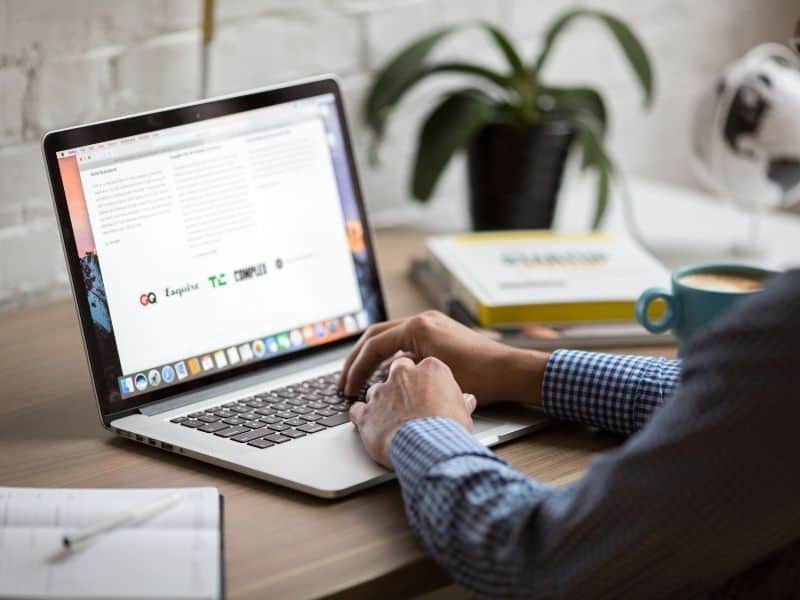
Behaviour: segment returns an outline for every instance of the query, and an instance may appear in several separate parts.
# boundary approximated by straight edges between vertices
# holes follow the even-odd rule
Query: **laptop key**
[[[289,429],[287,430],[282,432],[282,435],[292,438],[297,438],[302,437],[306,435],[306,433],[293,429]]]
[[[188,420],[187,417],[181,416],[179,417],[177,417],[170,420],[170,422],[175,423],[181,423]]]
[[[251,431],[245,427],[239,426],[233,426],[226,429],[224,429],[215,432],[214,435],[225,438],[229,438],[244,432]]]
[[[247,421],[251,421],[258,420],[262,416],[254,413],[246,413],[244,414],[239,414],[238,417],[242,419]]]
[[[241,423],[242,426],[251,429],[256,429],[263,428],[264,424],[263,422],[259,420],[254,420],[256,421],[248,421]]]
[[[203,422],[195,419],[187,419],[180,423],[183,426],[191,428],[196,428],[205,425]]]
[[[290,426],[280,423],[275,423],[277,424],[272,424],[267,427],[270,429],[276,431],[284,431],[290,428],[288,427]]]
[[[189,417],[193,418],[197,418],[205,414],[203,411],[197,411],[199,412],[194,412],[189,414]]]
[[[333,427],[350,421],[349,414],[350,413],[344,412],[339,414],[325,418],[319,421],[319,423],[328,427]]]
[[[230,439],[242,443],[249,442],[255,439],[262,438],[266,435],[272,433],[264,427],[260,429],[251,430],[231,437]]]
[[[270,447],[275,445],[274,443],[264,439],[257,439],[248,443],[248,445],[257,448],[262,449]]]
[[[214,414],[222,418],[229,418],[234,417],[237,413],[224,409],[222,410],[217,410]]]
[[[298,430],[307,433],[313,433],[324,430],[326,428],[316,423],[307,423],[307,424],[297,427]]]
[[[322,409],[326,407],[326,404],[316,401],[311,401],[306,404],[307,407],[314,409]]]
[[[261,422],[268,425],[280,422],[280,419],[274,416],[267,416],[259,418]]]
[[[300,419],[311,422],[320,420],[324,417],[314,414],[305,414],[300,416]]]
[[[333,410],[326,408],[319,408],[315,410],[316,415],[317,414],[326,417],[334,415],[338,413],[334,410]]]
[[[276,413],[275,417],[278,417],[282,419],[287,419],[292,418],[296,416],[294,413],[286,411],[283,411]]]
[[[264,408],[260,409],[257,409],[253,411],[256,414],[264,416],[270,416],[275,414],[276,410],[275,410],[271,408]]]
[[[309,408],[308,408],[301,406],[297,406],[293,408],[292,407],[291,412],[302,415],[311,413],[313,411]]]
[[[228,424],[231,425],[241,425],[245,423],[246,421],[237,417],[231,417],[233,418],[228,418],[223,420],[223,422]]]
[[[266,440],[275,443],[283,443],[291,440],[292,438],[276,433],[262,438]]]
[[[223,422],[218,422],[216,423],[210,423],[206,424],[200,427],[196,430],[208,433],[212,433],[229,428],[229,426]]]
[[[230,410],[237,413],[249,413],[251,409],[248,407],[240,405],[235,405],[231,407],[230,406]]]
[[[198,418],[198,420],[202,421],[206,423],[214,423],[220,421],[220,417],[208,414],[206,414]]]
[[[284,423],[293,427],[296,427],[302,425],[306,423],[306,421],[304,421],[299,418],[294,418],[284,421]]]

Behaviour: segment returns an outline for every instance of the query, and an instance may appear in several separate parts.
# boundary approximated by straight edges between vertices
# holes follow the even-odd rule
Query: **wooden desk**
[[[227,589],[229,598],[304,598],[337,595],[360,597],[405,597],[444,585],[448,578],[423,554],[407,526],[397,484],[392,482],[339,501],[323,501],[226,470],[118,438],[101,428],[92,395],[72,301],[67,300],[0,316],[0,486],[86,487],[217,486],[225,496],[225,564]],[[570,426],[561,426],[498,448],[497,453],[524,472],[549,483],[565,484],[581,476],[591,454],[619,444],[619,438]],[[392,316],[408,315],[425,308],[425,302],[407,280],[404,273],[411,255],[422,254],[421,233],[385,230],[377,235],[378,254]]]

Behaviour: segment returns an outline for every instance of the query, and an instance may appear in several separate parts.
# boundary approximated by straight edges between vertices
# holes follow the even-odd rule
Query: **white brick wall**
[[[0,307],[17,306],[38,298],[66,293],[66,279],[37,140],[46,129],[195,99],[198,89],[201,0],[0,0]],[[387,135],[382,168],[370,169],[366,161],[367,138],[358,111],[373,71],[413,36],[444,24],[479,18],[507,27],[529,58],[537,48],[539,35],[550,20],[574,2],[570,0],[218,0],[218,34],[211,60],[211,93],[223,93],[322,72],[337,72],[342,79],[368,204],[379,220],[419,218],[454,224],[465,223],[463,161],[458,159],[442,181],[434,202],[427,208],[409,204],[407,186],[418,126],[427,109],[453,79],[421,85],[398,110]],[[643,37],[655,63],[658,99],[651,113],[642,113],[639,95],[627,67],[604,30],[592,24],[579,24],[563,39],[546,73],[552,82],[587,82],[601,87],[611,107],[611,143],[618,160],[628,172],[693,185],[686,153],[688,136],[687,115],[699,87],[724,64],[757,42],[786,40],[799,11],[795,0],[646,0],[587,0],[586,4],[610,10],[626,18]],[[481,33],[472,30],[445,43],[437,54],[502,65],[500,58]]]

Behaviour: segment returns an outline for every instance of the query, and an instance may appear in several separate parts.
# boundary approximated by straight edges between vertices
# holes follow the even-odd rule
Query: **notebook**
[[[112,598],[209,599],[222,597],[222,523],[221,496],[215,488],[149,489],[45,489],[0,487],[0,598]],[[139,524],[105,533],[73,550],[64,550],[62,542],[63,535],[152,502],[173,492],[179,492],[184,498],[172,507]]]

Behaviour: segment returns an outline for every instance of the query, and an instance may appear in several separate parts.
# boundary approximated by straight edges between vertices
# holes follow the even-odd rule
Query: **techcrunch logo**
[[[185,294],[199,290],[199,284],[195,283],[188,283],[182,286],[174,288],[168,287],[165,288],[165,297],[171,297],[176,296],[181,297]]]

